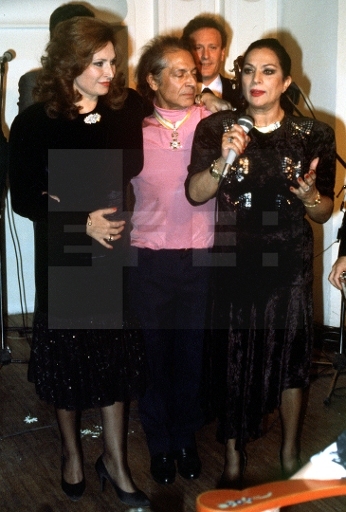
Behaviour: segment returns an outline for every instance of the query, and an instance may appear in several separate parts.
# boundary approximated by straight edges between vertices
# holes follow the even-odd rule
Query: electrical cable
[[[15,224],[15,221],[12,208],[10,213],[10,209],[11,208],[7,207],[7,217],[9,229],[11,236],[12,241],[15,254],[17,274],[18,286],[20,301],[22,318],[23,322],[23,327],[26,334],[28,329],[27,327],[25,317],[28,314],[26,304],[25,283],[23,271],[23,263],[22,256],[19,239]]]
[[[16,230],[14,217],[12,209],[11,210],[7,201],[7,209],[6,207],[6,201],[8,197],[8,194],[4,194],[5,207],[7,215],[8,225],[14,249],[16,262],[18,287],[21,311],[22,323],[23,323],[22,327],[17,327],[16,330],[23,333],[26,340],[30,346],[30,340],[28,336],[29,329],[25,320],[28,314],[26,307],[25,284],[23,270],[22,252],[21,252],[19,238]],[[28,360],[12,359],[10,347],[6,346],[2,352],[1,363],[0,368],[5,365],[12,363],[28,363]]]

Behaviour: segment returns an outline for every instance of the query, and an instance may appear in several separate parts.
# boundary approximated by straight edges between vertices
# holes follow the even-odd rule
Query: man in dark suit
[[[190,20],[183,30],[182,39],[190,48],[194,56],[199,73],[200,85],[200,93],[206,88],[212,91],[216,95],[230,102],[235,109],[241,108],[242,101],[234,80],[224,77],[220,72],[222,66],[225,59],[227,40],[226,30],[222,24],[216,17],[209,15],[199,15]]]
[[[52,12],[49,21],[50,36],[51,36],[57,24],[61,22],[76,16],[86,16],[95,17],[94,13],[87,7],[81,4],[68,3],[60,6]],[[30,105],[34,103],[33,90],[36,85],[38,75],[40,71],[40,68],[29,71],[21,76],[18,83],[19,97],[18,106],[19,112],[21,112]]]

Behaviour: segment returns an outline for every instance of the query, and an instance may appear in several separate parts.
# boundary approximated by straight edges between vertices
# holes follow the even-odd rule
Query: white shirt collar
[[[208,88],[216,95],[221,97],[223,92],[222,83],[220,75],[219,75],[208,85],[201,84],[201,93],[206,86]]]

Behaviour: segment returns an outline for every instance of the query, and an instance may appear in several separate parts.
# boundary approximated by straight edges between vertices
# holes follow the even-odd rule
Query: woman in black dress
[[[62,442],[62,489],[73,500],[80,498],[85,488],[82,452],[79,429],[80,411],[93,407],[100,407],[103,427],[104,452],[95,465],[103,488],[104,481],[109,479],[121,501],[131,506],[148,506],[150,500],[134,485],[126,459],[126,432],[124,428],[124,402],[140,392],[141,355],[135,332],[123,329],[123,312],[127,301],[123,294],[128,240],[125,199],[127,184],[141,169],[143,161],[141,124],[143,116],[142,100],[134,90],[124,88],[124,79],[116,70],[117,57],[115,27],[98,20],[81,16],[59,24],[48,46],[37,91],[38,102],[16,117],[11,128],[10,141],[10,180],[13,211],[34,221],[36,300],[29,378],[35,385],[39,397],[55,406]]]
[[[245,53],[241,79],[244,96],[248,103],[247,114],[253,117],[254,127],[247,136],[237,121],[239,117],[229,112],[216,113],[200,123],[196,131],[188,180],[186,184],[188,197],[192,203],[201,203],[217,195],[218,217],[215,245],[215,270],[213,310],[214,358],[218,380],[215,384],[220,425],[218,437],[226,446],[225,466],[220,486],[238,486],[244,467],[244,448],[247,441],[260,436],[262,417],[279,407],[282,424],[281,464],[286,475],[294,472],[299,464],[298,427],[302,401],[302,389],[308,385],[313,335],[312,287],[313,239],[312,230],[307,218],[318,223],[325,223],[332,213],[335,169],[335,142],[333,130],[325,124],[312,119],[285,114],[279,100],[290,84],[290,56],[277,40],[269,38],[253,42]],[[230,149],[238,155],[226,177],[220,176]]]

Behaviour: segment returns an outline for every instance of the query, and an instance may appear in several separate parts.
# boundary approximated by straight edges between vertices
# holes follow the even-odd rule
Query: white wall
[[[311,101],[317,118],[330,124],[336,131],[338,142],[337,152],[345,159],[346,154],[343,142],[345,138],[345,122],[346,112],[345,108],[337,108],[338,101],[344,100],[344,91],[339,87],[345,78],[345,66],[343,72],[340,66],[345,60],[341,56],[346,47],[346,40],[344,34],[344,30],[340,24],[345,10],[346,4],[345,0],[312,0],[305,2],[298,2],[294,0],[285,0],[280,2],[279,19],[279,34],[283,31],[282,39],[292,58],[292,72],[294,79]],[[335,199],[335,212],[331,220],[322,226],[312,223],[315,237],[314,292],[315,318],[323,324],[339,326],[340,300],[341,294],[331,286],[327,279],[332,263],[337,257],[339,244],[333,243],[336,239],[336,234],[342,218],[340,211],[342,196]],[[337,180],[335,191],[339,192],[344,182],[344,168],[339,164],[337,170]],[[300,103],[301,110],[309,115],[308,110]]]
[[[91,0],[87,5],[93,7],[100,18],[122,23],[128,26],[129,83],[133,87],[133,70],[138,58],[140,48],[150,39],[159,33],[179,32],[189,19],[202,12],[218,13],[225,18],[230,38],[230,46],[225,64],[226,73],[232,71],[234,59],[243,52],[251,41],[270,34],[278,37],[284,43],[291,55],[293,63],[293,79],[311,99],[317,117],[335,127],[340,157],[346,159],[344,144],[345,136],[346,98],[344,94],[344,86],[346,75],[346,39],[343,22],[346,18],[346,0],[139,0]],[[3,130],[8,136],[8,129],[17,111],[17,85],[19,77],[26,71],[38,66],[41,55],[48,40],[48,21],[50,13],[65,1],[49,0],[1,0],[0,11],[0,29],[1,53],[9,49],[15,50],[16,58],[7,65]],[[340,209],[341,196],[336,201],[335,215],[324,227],[315,226],[315,300],[316,320],[327,325],[339,325],[340,294],[329,285],[327,277],[338,250],[337,243],[328,249],[335,239],[340,220]],[[32,311],[34,298],[32,222],[14,215],[22,255],[26,298],[28,311]],[[6,224],[6,254],[7,300],[9,314],[20,312],[20,308],[15,255],[7,221]],[[336,191],[340,190],[344,181],[344,170],[339,164]]]

